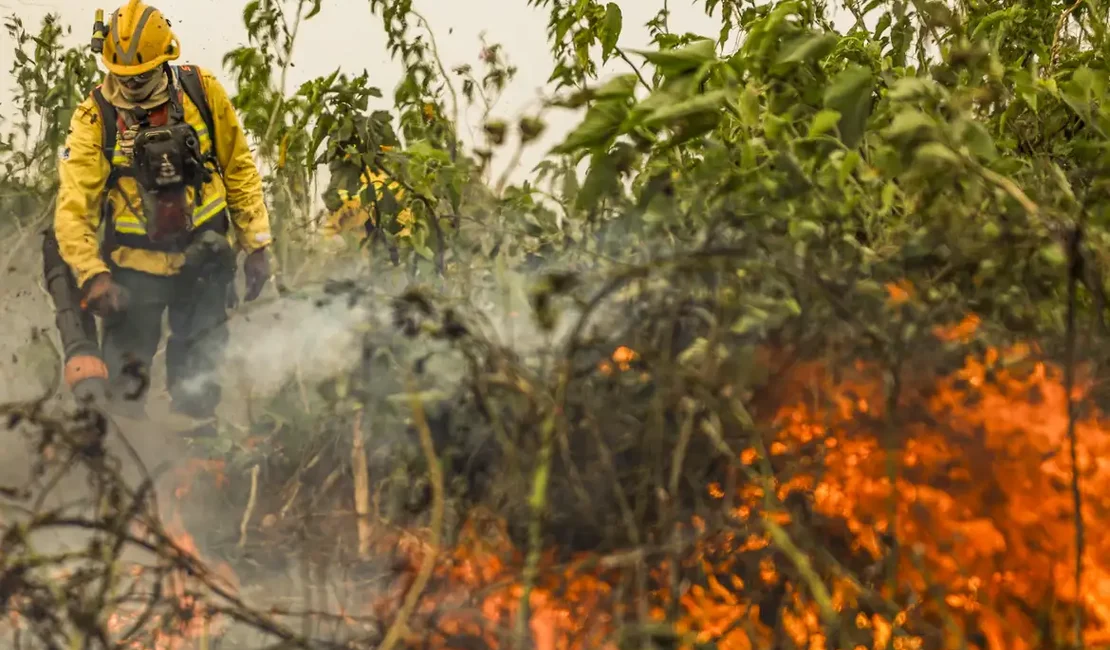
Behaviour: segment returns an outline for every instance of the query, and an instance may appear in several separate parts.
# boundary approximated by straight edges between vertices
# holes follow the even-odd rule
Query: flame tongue
[[[750,480],[730,496],[719,482],[706,487],[709,498],[728,505],[727,527],[712,529],[705,519],[693,518],[677,534],[691,543],[680,552],[645,565],[644,556],[588,558],[558,566],[549,552],[531,596],[528,634],[538,650],[614,649],[622,620],[661,622],[682,649],[709,642],[724,650],[781,645],[784,634],[800,647],[824,647],[828,611],[850,622],[852,638],[875,648],[931,648],[938,620],[949,620],[993,650],[1028,647],[1046,623],[1066,639],[1076,590],[1070,484],[1072,470],[1066,448],[1066,399],[1059,371],[1045,364],[1022,361],[1030,351],[1021,347],[968,359],[960,371],[920,390],[905,389],[896,428],[891,429],[880,375],[861,362],[847,379],[835,379],[819,363],[797,366],[779,380],[788,397],[774,415],[777,436],[767,444],[768,459],[755,447],[741,451],[737,462],[757,477],[765,461],[781,471],[773,481]],[[434,576],[408,625],[407,640],[443,649],[469,647],[466,638],[507,650],[524,588],[520,581],[521,550],[511,546],[502,521],[491,534],[488,518],[474,515],[464,527],[457,545],[438,554]],[[1110,517],[1110,420],[1095,412],[1078,424],[1079,464],[1088,530],[1101,530]],[[374,550],[384,556],[400,552],[407,558],[408,578],[355,600],[348,622],[368,613],[391,622],[428,548],[420,532],[382,529],[375,531]],[[1085,557],[1082,604],[1087,614],[1087,644],[1110,643],[1110,535],[1093,535]],[[148,647],[171,650],[203,633],[208,616],[180,581],[172,592],[182,609],[193,608],[194,617]],[[797,546],[845,544],[836,571],[820,556],[807,552],[810,567],[822,567],[820,598],[784,545],[784,539]],[[620,347],[598,370],[615,377],[639,360],[634,350]],[[972,318],[936,334],[944,340],[964,341],[979,324]],[[621,592],[638,569],[647,571],[646,593]],[[800,500],[812,508],[805,521],[781,504]],[[183,551],[198,552],[183,527],[174,536]],[[1034,620],[1029,611],[1055,611],[1050,622]],[[193,464],[222,480],[222,466]],[[125,615],[117,612],[115,622],[125,627]]]

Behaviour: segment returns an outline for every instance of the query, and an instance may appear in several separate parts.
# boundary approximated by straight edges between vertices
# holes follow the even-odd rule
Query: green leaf
[[[893,207],[896,196],[897,186],[892,182],[887,182],[881,190],[881,205],[880,212],[884,215],[888,215]]]
[[[1039,258],[1048,264],[1056,268],[1063,268],[1067,262],[1067,255],[1063,246],[1058,243],[1051,243],[1040,248],[1037,254]]]
[[[795,39],[785,46],[776,63],[780,64],[791,64],[808,62],[822,58],[830,53],[840,41],[840,37],[836,33],[826,32],[824,33],[810,33]]]
[[[764,113],[763,127],[764,133],[768,139],[777,140],[784,130],[786,123],[784,119],[770,112]]]
[[[699,39],[684,47],[676,49],[649,51],[643,50],[629,50],[632,52],[642,56],[649,62],[658,67],[665,76],[672,76],[696,69],[705,63],[716,60],[716,49],[715,42],[710,39]]]
[[[614,157],[606,153],[596,154],[592,157],[590,167],[580,192],[576,198],[576,209],[589,209],[603,196],[611,193],[617,186],[618,176]]]
[[[745,125],[754,127],[760,123],[760,95],[751,85],[747,85],[741,92],[739,97],[738,108]]]
[[[614,138],[628,113],[628,107],[614,99],[597,103],[589,109],[584,119],[567,137],[563,143],[554,148],[551,152],[564,154],[573,152],[577,150],[599,146]]]
[[[887,96],[889,99],[897,101],[911,101],[922,97],[926,97],[932,95],[936,91],[937,87],[936,83],[929,79],[917,77],[904,77],[896,80],[891,86]]]
[[[426,260],[430,261],[434,259],[434,253],[428,246],[426,242],[427,238],[427,231],[421,227],[415,227],[411,229],[411,235],[409,242],[415,252]]]
[[[862,158],[858,151],[854,150],[849,150],[845,155],[838,169],[838,185],[843,187],[856,169],[862,162]]]
[[[891,123],[883,132],[886,137],[893,140],[902,140],[934,134],[938,125],[935,119],[921,111],[914,109],[908,109],[897,113]]]
[[[873,38],[879,39],[884,32],[889,28],[892,23],[892,17],[890,12],[885,12],[879,19],[876,25],[876,27],[873,33]]]
[[[957,125],[957,135],[970,152],[978,158],[987,161],[993,161],[999,156],[993,139],[983,124],[975,120],[969,119],[963,119]]]
[[[725,107],[727,100],[734,92],[730,90],[722,89],[699,95],[675,104],[661,107],[647,116],[643,122],[645,126],[653,126],[704,113],[718,113]]]
[[[616,76],[595,90],[592,94],[594,98],[599,100],[625,98],[633,95],[638,80],[637,75],[630,73]]]
[[[1088,67],[1084,66],[1077,69],[1073,72],[1071,79],[1061,85],[1061,96],[1068,105],[1079,115],[1087,121],[1091,121],[1090,115],[1093,103],[1104,100],[1107,90],[1107,81]]]
[[[849,148],[854,147],[861,141],[872,107],[872,99],[873,77],[870,69],[862,66],[854,66],[846,69],[836,76],[825,91],[824,100],[824,107],[837,111],[842,115],[838,126],[841,139]]]
[[[310,12],[304,16],[304,19],[310,19],[317,15],[321,9],[322,0],[313,0],[313,3]]]
[[[928,142],[918,147],[915,151],[915,160],[932,165],[950,167],[954,165],[960,165],[962,161],[958,154],[944,144],[937,142]]]
[[[448,153],[440,148],[435,146],[429,141],[425,139],[421,139],[413,142],[407,147],[406,152],[412,157],[438,161],[445,164],[450,163],[450,157]]]
[[[602,52],[603,60],[608,60],[615,48],[622,30],[622,13],[620,7],[615,3],[611,2],[607,5],[604,21],[601,32]]]
[[[674,147],[706,134],[713,130],[720,122],[722,115],[721,111],[708,111],[689,115],[682,118],[672,125],[674,133],[672,137],[667,143],[667,147]]]
[[[810,125],[808,133],[808,137],[816,137],[832,131],[836,127],[840,120],[841,116],[840,112],[832,109],[823,109],[815,115]]]
[[[770,314],[763,310],[756,308],[751,308],[751,313],[744,315],[733,324],[730,329],[732,333],[742,335],[754,332],[762,328],[769,318]]]
[[[688,347],[683,352],[678,355],[677,360],[681,365],[689,367],[696,367],[704,364],[709,355],[709,340],[703,337],[699,337]],[[728,357],[728,348],[722,344],[718,344],[716,350],[714,350],[716,359],[724,359]]]
[[[974,41],[980,40],[985,34],[985,33],[1002,24],[1010,22],[1020,17],[1024,17],[1026,12],[1025,8],[1016,4],[1014,4],[1004,9],[995,11],[985,16],[979,20],[972,31],[971,38]]]
[[[793,239],[800,240],[807,240],[824,236],[825,230],[819,223],[805,219],[797,219],[791,221],[788,226],[789,234]]]
[[[630,124],[642,124],[642,120],[658,111],[682,102],[685,96],[677,93],[665,88],[661,88],[654,91],[647,97],[633,106],[630,112],[629,120]]]
[[[245,4],[242,14],[244,24],[249,26],[253,21],[255,15],[260,8],[260,4],[259,0],[252,0]]]

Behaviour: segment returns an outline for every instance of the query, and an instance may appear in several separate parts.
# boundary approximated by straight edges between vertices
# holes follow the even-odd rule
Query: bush
[[[530,641],[543,648],[596,647],[1078,647],[1110,639],[1103,584],[1106,469],[1098,460],[1109,449],[1099,339],[1105,328],[1105,78],[1102,17],[1086,5],[958,6],[936,2],[845,4],[855,24],[841,34],[818,2],[705,3],[722,24],[715,38],[670,33],[665,9],[650,23],[652,50],[620,49],[619,4],[534,2],[549,12],[555,93],[545,110],[585,109],[579,124],[524,183],[487,179],[488,160],[513,129],[522,148],[544,128],[536,114],[511,124],[489,110],[515,71],[497,46],[484,47],[481,79],[466,65],[448,77],[412,3],[373,2],[392,51],[409,72],[386,112],[369,108],[380,91],[337,72],[289,93],[281,86],[296,33],[276,27],[312,18],[319,4],[251,2],[243,14],[253,41],[224,60],[237,79],[235,102],[262,158],[283,268],[283,310],[299,303],[350,323],[356,341],[341,369],[321,365],[322,381],[291,373],[238,437],[226,431],[188,482],[207,480],[224,502],[182,520],[206,556],[228,562],[244,585],[299,567],[303,602],[262,615],[204,581],[209,609],[303,647],[337,620],[361,643],[485,647]],[[319,167],[355,159],[356,170],[385,170],[400,189],[385,192],[363,251],[341,262],[313,251],[312,189]],[[11,559],[0,561],[23,619],[78,616],[26,576],[29,547],[12,531]],[[460,98],[485,106],[485,146],[467,150],[457,136]],[[352,591],[339,616],[317,611],[336,572]],[[600,63],[626,61],[632,72],[597,81]],[[167,569],[198,570],[177,551],[166,552]],[[274,622],[283,615],[303,617],[302,634]],[[68,425],[29,427],[39,438]]]

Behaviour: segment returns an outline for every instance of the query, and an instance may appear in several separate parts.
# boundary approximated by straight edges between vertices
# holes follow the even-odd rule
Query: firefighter
[[[101,84],[75,109],[59,165],[60,184],[53,227],[58,247],[82,294],[82,305],[101,319],[102,353],[114,393],[130,403],[127,415],[144,417],[143,396],[130,394],[143,379],[161,340],[163,314],[168,313],[170,334],[165,348],[167,385],[173,411],[204,421],[194,433],[199,435],[215,433],[214,415],[222,394],[216,374],[228,342],[227,310],[236,300],[234,282],[238,249],[244,251],[245,301],[256,300],[271,275],[267,252],[272,239],[260,174],[253,160],[243,127],[224,88],[207,69],[170,64],[180,57],[180,45],[162,12],[137,0],[129,0],[104,23],[100,11],[93,35],[93,49],[99,52],[107,72]]]
[[[379,215],[384,203],[388,200],[385,193],[386,187],[395,202],[404,199],[404,191],[396,181],[390,182],[386,173],[362,169],[347,160],[331,165],[331,178],[322,198],[330,214],[319,232],[327,241],[339,246],[343,241],[343,235],[353,234],[358,242],[362,242],[381,225]],[[401,228],[399,236],[407,235],[412,222],[412,213],[407,208],[398,212],[397,221]],[[378,204],[367,206],[363,205],[363,197],[368,196],[368,189],[373,186]],[[391,147],[383,146],[383,150],[388,151]]]
[[[348,236],[352,236],[359,246],[372,237],[379,236],[385,215],[397,214],[398,236],[407,236],[413,219],[412,213],[407,209],[399,210],[398,202],[404,199],[404,188],[376,165],[369,165],[360,152],[367,145],[354,137],[332,141],[329,147],[335,153],[328,165],[329,183],[322,195],[324,205],[329,213],[319,231],[326,248],[342,248],[346,246]],[[400,144],[388,124],[374,123],[367,121],[367,130],[373,130],[380,139],[378,159],[383,159]],[[391,257],[396,257],[395,245],[390,244]],[[372,186],[375,190],[373,195],[368,191]]]

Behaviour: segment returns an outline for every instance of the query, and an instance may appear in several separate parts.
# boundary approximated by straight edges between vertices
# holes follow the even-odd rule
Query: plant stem
[[[269,142],[275,128],[278,115],[284,106],[288,72],[291,63],[292,53],[303,15],[303,10],[306,0],[299,0],[297,6],[297,14],[292,27],[283,58],[279,80],[278,97],[270,116],[268,124],[261,141],[262,147],[269,153]]]
[[[1075,559],[1075,603],[1074,626],[1075,648],[1081,650],[1084,646],[1084,609],[1082,598],[1083,559],[1085,547],[1085,529],[1082,511],[1082,497],[1079,480],[1078,453],[1078,444],[1076,427],[1077,417],[1077,405],[1073,395],[1075,383],[1075,368],[1077,361],[1077,343],[1076,320],[1078,283],[1082,267],[1081,251],[1082,229],[1078,225],[1069,235],[1068,249],[1069,269],[1067,285],[1066,336],[1066,353],[1064,385],[1067,408],[1067,437],[1069,448],[1071,468],[1071,489],[1073,502],[1076,550]]]
[[[407,625],[407,620],[415,610],[420,597],[432,574],[441,544],[445,506],[445,494],[443,473],[437,457],[432,436],[421,399],[414,380],[410,377],[409,382],[410,403],[432,485],[433,495],[433,504],[431,518],[431,537],[428,542],[427,549],[417,576],[407,593],[401,609],[391,625],[378,650],[391,650],[398,642]]]
[[[364,409],[360,409],[355,415],[355,419],[352,429],[352,467],[354,482],[354,498],[357,521],[358,551],[359,559],[368,560],[370,555],[371,527],[369,519],[370,505],[370,496],[369,475],[362,429]]]
[[[542,536],[548,484],[550,480],[551,464],[558,421],[563,417],[566,392],[571,370],[568,362],[564,361],[560,370],[559,379],[554,402],[551,411],[543,424],[541,448],[536,468],[533,475],[533,488],[529,503],[532,514],[528,531],[528,550],[522,574],[522,583],[523,587],[518,607],[514,630],[514,638],[516,650],[525,650],[530,612],[530,598],[538,576],[543,544]]]

